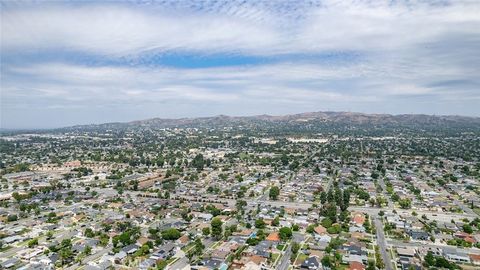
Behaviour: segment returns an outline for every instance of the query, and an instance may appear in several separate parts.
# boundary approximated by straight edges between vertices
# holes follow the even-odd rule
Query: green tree
[[[201,255],[203,250],[204,250],[205,247],[201,241],[201,239],[200,238],[196,238],[194,244],[195,242],[195,251],[194,249],[195,254],[200,255]]]
[[[280,224],[279,217],[278,216],[276,217],[272,220],[271,225],[276,227],[277,226]]]
[[[462,227],[464,232],[469,234],[473,233],[473,229],[471,225],[466,223],[466,225],[465,223]]]
[[[279,233],[280,239],[283,241],[285,241],[291,238],[292,236],[292,232],[291,228],[287,227],[282,227],[281,229],[280,227]]]
[[[261,229],[265,228],[265,224],[266,225],[263,219],[261,218],[256,220],[255,221],[255,227],[259,229]]]
[[[12,196],[17,202],[20,202],[23,198],[25,196],[20,195],[18,192],[14,192],[13,191]]]
[[[90,228],[86,228],[84,234],[85,236],[91,238],[95,236],[95,235],[94,231]]]
[[[83,252],[83,254],[88,255],[86,256],[91,255],[92,251],[92,247],[90,246],[86,246]]]
[[[170,228],[161,232],[162,238],[166,240],[175,240],[181,237],[181,233],[175,228]]]
[[[430,251],[429,250],[424,258],[424,261],[427,267],[428,266],[433,266],[435,263],[435,257],[434,257],[432,252]]]
[[[280,191],[279,187],[275,186],[274,186],[270,188],[269,195],[270,199],[275,200],[277,200],[280,193]]]
[[[18,220],[18,216],[14,214],[9,215],[7,217],[7,221],[10,222],[16,221]]]
[[[326,255],[321,259],[322,266],[330,268],[332,267],[332,260],[330,256]]]
[[[407,198],[405,199],[401,199],[399,202],[401,208],[403,209],[407,209],[411,208],[411,200]]]
[[[322,204],[325,204],[327,200],[327,193],[324,191],[323,190],[320,194],[320,200]]]
[[[322,226],[328,229],[328,228],[332,226],[333,222],[329,217],[325,217],[321,222]]]
[[[315,225],[313,224],[312,224],[308,225],[308,227],[306,228],[306,232],[309,233],[313,233],[314,231]]]
[[[213,218],[211,222],[211,235],[216,238],[219,239],[222,237],[222,228],[223,222],[218,218]]]
[[[293,254],[297,254],[300,248],[300,244],[296,242],[293,242],[292,245],[291,250]]]
[[[33,238],[35,239],[30,239],[32,240],[28,241],[27,245],[30,249],[31,248],[35,246],[38,245],[38,240],[37,238]]]
[[[192,161],[192,167],[196,168],[199,171],[203,170],[205,163],[205,162],[204,158],[202,154],[197,154]]]

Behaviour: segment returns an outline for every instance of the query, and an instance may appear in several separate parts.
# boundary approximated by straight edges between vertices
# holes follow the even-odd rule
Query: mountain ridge
[[[351,112],[320,111],[316,112],[307,112],[294,114],[276,115],[265,114],[248,116],[237,116],[221,115],[201,117],[163,118],[158,117],[124,122],[113,122],[98,124],[78,125],[61,128],[62,129],[107,128],[136,127],[168,128],[179,127],[204,127],[209,125],[214,126],[227,126],[233,124],[259,124],[263,123],[280,124],[321,123],[355,124],[362,125],[368,124],[415,125],[423,125],[421,124],[436,125],[460,124],[467,125],[480,125],[480,117],[453,115],[404,114],[380,114],[376,113],[372,114],[367,113]]]

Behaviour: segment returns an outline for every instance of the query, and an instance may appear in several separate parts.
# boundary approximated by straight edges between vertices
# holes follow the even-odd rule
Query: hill
[[[284,132],[294,131],[299,132],[320,132],[351,131],[360,130],[372,132],[372,131],[385,130],[392,132],[398,131],[403,132],[407,131],[442,132],[480,132],[480,117],[445,115],[438,116],[434,115],[412,114],[391,115],[387,114],[372,114],[348,112],[307,112],[305,113],[277,116],[267,115],[245,116],[231,116],[221,115],[209,117],[169,119],[157,118],[121,123],[111,123],[75,126],[60,129],[59,131],[68,131],[109,130],[114,131],[148,129],[181,128],[220,129],[235,129]]]

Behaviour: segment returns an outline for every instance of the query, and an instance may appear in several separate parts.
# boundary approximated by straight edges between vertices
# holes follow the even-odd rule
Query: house
[[[194,213],[195,216],[199,219],[205,221],[210,221],[213,217],[213,215],[209,213],[204,213],[200,212],[198,213]]]
[[[400,257],[413,258],[415,255],[415,249],[410,247],[398,247],[397,250],[397,252]]]
[[[118,264],[122,263],[125,258],[127,257],[127,253],[123,250],[119,252],[114,255],[113,254],[112,260],[114,263]]]
[[[365,268],[363,264],[359,262],[355,261],[353,261],[349,263],[349,270],[365,270]]]
[[[224,243],[214,250],[212,254],[212,258],[223,260],[227,258],[228,255],[233,253],[238,247],[238,244],[234,242],[224,242]]]
[[[470,257],[471,262],[475,265],[480,265],[480,255],[478,254],[471,254],[469,255]]]
[[[184,235],[183,235],[178,239],[175,241],[182,246],[186,245],[189,241],[189,238],[187,234]]]
[[[106,260],[103,260],[98,263],[90,262],[89,261],[88,265],[84,268],[87,269],[87,266],[94,267],[95,267],[94,269],[99,270],[103,270],[112,269],[112,265],[110,261]],[[93,270],[93,267],[92,269]]]
[[[139,248],[139,246],[135,244],[132,244],[127,246],[123,248],[122,247],[122,251],[126,252],[125,253],[130,255],[136,252]]]
[[[229,242],[233,242],[241,245],[245,244],[247,239],[246,237],[238,236],[232,236],[229,238]]]
[[[470,262],[470,258],[466,253],[460,252],[454,249],[447,249],[446,247],[443,251],[443,255],[447,260],[459,263],[468,263]]]
[[[175,245],[172,243],[168,243],[162,246],[150,256],[151,259],[160,260],[165,260],[174,255],[175,251]]]
[[[12,258],[10,259],[9,259],[1,263],[0,265],[2,269],[8,269],[13,268],[16,264],[20,262],[20,260],[16,258]]]
[[[54,264],[60,259],[60,255],[58,253],[54,253],[50,255],[48,259],[48,261],[49,259],[51,264]]]
[[[327,231],[326,228],[325,228],[321,225],[320,225],[314,228],[314,229],[316,236],[315,234],[315,238],[318,234],[319,236],[322,235],[326,234]]]
[[[363,225],[365,221],[365,216],[361,213],[355,213],[353,217],[353,223],[358,226],[363,226]]]
[[[268,241],[274,242],[276,243],[280,242],[280,237],[278,232],[273,232],[269,234],[265,240]]]
[[[320,269],[320,263],[317,257],[313,256],[309,257],[301,264],[301,269],[305,269],[314,270]]]
[[[137,241],[138,245],[142,246],[148,242],[149,240],[150,242],[149,238],[142,236],[143,237],[139,237]]]
[[[367,255],[367,252],[362,249],[363,248],[359,246],[354,244],[345,244],[344,246],[343,244],[342,250],[348,255]]]
[[[366,231],[366,229],[362,226],[350,226],[349,228],[349,232],[352,233],[365,233]]]
[[[332,238],[330,235],[326,234],[320,236],[316,237],[315,237],[318,242],[325,243],[330,243],[330,242]]]
[[[359,262],[366,264],[368,260],[368,255],[366,251],[362,249],[363,248],[357,245],[353,244],[351,245],[343,245],[342,249],[344,253],[343,257],[342,258],[343,263],[349,263],[354,261]]]
[[[463,232],[458,232],[454,234],[454,237],[462,239],[467,242],[473,244],[475,244],[477,242],[470,234]]]
[[[137,269],[146,270],[150,269],[156,265],[156,260],[149,258],[150,259],[146,259],[140,262],[138,267],[140,267]]]
[[[364,232],[351,232],[351,238],[354,239],[359,240],[366,239],[366,236]]]
[[[270,256],[270,250],[273,245],[273,242],[267,241],[260,241],[254,248],[254,253],[260,256],[265,258],[269,258]]]
[[[407,234],[414,240],[419,240],[426,241],[430,239],[430,238],[429,234],[423,231],[409,230],[408,229]]]
[[[227,266],[223,261],[214,259],[204,259],[200,262],[200,266],[202,266],[205,268],[213,270],[213,269],[226,270],[227,268]],[[195,268],[198,269],[198,268],[199,267]]]
[[[12,236],[11,236],[3,238],[2,241],[5,244],[11,244],[15,242],[23,240],[24,238],[20,236],[16,235]]]
[[[409,262],[401,262],[400,265],[401,270],[421,270],[422,268],[421,266],[411,263],[413,262],[407,261]]]
[[[254,235],[254,231],[250,229],[245,229],[239,232],[233,232],[232,235],[236,236],[253,237],[252,235]]]
[[[238,260],[234,260],[231,266],[232,269],[251,270],[261,270],[263,265],[267,260],[266,258],[256,255],[247,255],[249,256],[244,256],[240,259]]]

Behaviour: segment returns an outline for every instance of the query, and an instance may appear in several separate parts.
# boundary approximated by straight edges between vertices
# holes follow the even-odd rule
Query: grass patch
[[[186,251],[187,251],[195,245],[196,244],[192,242],[182,248],[180,249],[185,252]]]
[[[272,253],[271,257],[272,255],[272,262],[276,262],[277,258],[281,255],[278,253]]]
[[[300,264],[305,261],[308,257],[307,255],[303,253],[299,253],[297,260],[295,263],[298,264]]]
[[[8,250],[12,248],[12,246],[5,246],[1,248],[0,247],[0,252],[3,252]]]
[[[222,244],[222,241],[217,241],[217,242],[213,244],[210,248],[210,249],[214,249],[218,247]]]

